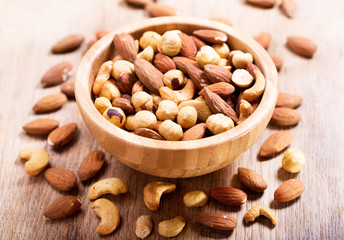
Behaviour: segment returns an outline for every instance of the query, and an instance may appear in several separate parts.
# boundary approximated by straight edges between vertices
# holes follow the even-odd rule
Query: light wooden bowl
[[[125,165],[144,173],[157,176],[171,178],[184,178],[197,176],[209,173],[225,167],[247,150],[260,136],[266,127],[271,117],[276,101],[278,93],[278,77],[276,69],[271,59],[265,50],[255,41],[250,37],[231,27],[214,21],[189,17],[165,17],[161,18],[153,18],[126,26],[111,33],[104,37],[91,47],[82,59],[77,72],[75,93],[77,102],[84,121],[90,131],[104,149]],[[91,94],[91,88],[96,74],[101,64],[112,57],[114,49],[112,39],[117,32],[126,32],[132,34],[135,39],[139,38],[145,31],[152,30],[161,34],[168,30],[178,29],[187,33],[191,34],[193,30],[204,28],[220,30],[228,34],[230,49],[239,49],[250,53],[254,56],[255,64],[260,67],[266,79],[266,88],[260,104],[254,113],[242,124],[228,131],[218,135],[198,140],[178,142],[168,141],[159,141],[135,135],[113,125],[102,116],[94,106]]]

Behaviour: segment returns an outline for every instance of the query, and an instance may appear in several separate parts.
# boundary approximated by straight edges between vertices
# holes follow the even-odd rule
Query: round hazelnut
[[[254,78],[247,70],[243,69],[236,69],[233,73],[232,77],[232,81],[236,86],[245,88],[250,86],[254,79]]]
[[[234,127],[234,123],[231,118],[230,118],[226,116],[221,113],[217,113],[219,114],[214,114],[208,117],[206,124],[207,128],[214,134],[219,134],[228,130]]]
[[[157,46],[159,42],[161,39],[161,35],[155,32],[151,31],[146,31],[142,36],[139,41],[139,43],[142,49],[144,49],[148,47],[149,46],[151,46],[155,53],[156,51],[157,53]]]
[[[146,47],[142,52],[138,53],[137,58],[138,59],[144,59],[149,62],[153,62],[152,61],[154,57],[154,51],[152,47],[150,46]]]
[[[173,90],[177,90],[181,88],[180,87],[184,85],[187,79],[182,71],[178,70],[171,70],[167,72],[166,72],[163,77],[163,81],[166,86]]]
[[[116,80],[120,75],[120,74],[124,72],[128,72],[133,74],[134,72],[134,64],[128,61],[124,60],[119,60],[115,62],[114,61],[113,67],[111,73],[111,74]]]
[[[194,107],[190,106],[185,106],[180,109],[177,116],[177,122],[181,127],[185,128],[189,128],[195,125],[197,121],[197,111]]]
[[[178,30],[171,30],[173,31],[168,31],[163,34],[158,44],[158,48],[159,52],[165,54],[169,56],[173,56],[177,55],[180,51],[182,45],[180,36],[179,35],[180,31]]]
[[[158,130],[161,136],[162,136],[167,140],[173,141],[177,141],[181,139],[183,135],[183,131],[181,126],[170,120],[164,120],[160,125]]]
[[[247,64],[253,62],[253,56],[249,53],[244,53],[240,51],[233,51],[229,54],[232,55],[231,60],[232,63],[234,67],[238,69],[242,69],[246,68]]]
[[[131,115],[127,117],[125,124],[125,128],[130,131],[134,131],[135,129],[134,122],[135,124],[135,115]]]
[[[168,100],[164,100],[160,102],[156,115],[157,116],[159,120],[171,120],[173,121],[178,113],[178,108],[177,104],[172,101]]]
[[[117,126],[118,127],[122,128],[126,121],[126,117],[122,109],[115,107],[111,107],[107,109],[106,109],[103,114],[104,117],[113,124]]]
[[[224,59],[228,58],[230,50],[227,44],[225,43],[221,43],[217,44],[213,44],[212,46],[213,48],[218,54],[221,58],[226,58]]]
[[[112,107],[112,105],[109,99],[105,97],[100,97],[96,98],[96,99],[94,104],[97,110],[102,114],[103,114],[105,110],[111,107]]]
[[[136,113],[135,115],[133,127],[135,128],[135,130],[139,128],[145,128],[154,129],[155,126],[157,122],[156,116],[153,113],[146,110],[144,110]]]
[[[208,64],[212,64],[216,65],[219,63],[220,59],[220,57],[215,50],[211,47],[206,45],[207,46],[203,46],[197,53],[195,59],[198,65],[202,68],[206,65]]]
[[[133,94],[131,100],[136,112],[138,112],[142,110],[146,110],[151,111],[153,107],[153,100],[152,96],[145,92],[141,91]]]
[[[103,86],[98,94],[98,97],[105,97],[109,99],[110,100],[115,100],[113,99],[117,98],[121,97],[121,94],[119,90],[115,84],[116,83],[112,80],[107,80]]]

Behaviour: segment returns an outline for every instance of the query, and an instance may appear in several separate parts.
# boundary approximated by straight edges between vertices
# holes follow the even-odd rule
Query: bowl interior
[[[99,125],[107,134],[111,134],[126,140],[132,144],[161,149],[186,149],[205,148],[222,142],[239,138],[260,123],[269,113],[274,106],[276,102],[278,91],[278,81],[277,72],[271,59],[265,50],[254,40],[249,36],[231,27],[221,23],[209,20],[190,17],[164,17],[160,18],[153,18],[137,23],[126,26],[111,33],[104,37],[91,47],[85,55],[78,70],[76,80],[76,96],[79,107],[83,109],[93,120],[94,124]],[[112,58],[114,54],[114,47],[112,41],[115,34],[119,32],[127,32],[137,39],[146,31],[155,31],[161,34],[168,30],[178,29],[190,35],[193,30],[206,28],[221,30],[227,34],[229,39],[228,43],[231,50],[237,49],[253,54],[255,64],[260,67],[266,79],[266,88],[259,105],[255,112],[247,119],[243,123],[228,131],[217,135],[197,140],[180,142],[155,140],[134,135],[113,125],[102,116],[94,106],[91,91],[94,79],[102,63]]]

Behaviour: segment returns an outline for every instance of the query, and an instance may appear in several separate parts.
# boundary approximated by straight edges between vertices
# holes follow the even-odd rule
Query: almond
[[[137,56],[138,49],[137,48],[137,44],[136,44],[134,39],[130,34],[124,33],[119,33],[115,35],[113,40],[115,47],[115,48],[119,55],[125,60],[132,62],[134,62]]]
[[[117,85],[120,91],[125,94],[130,94],[132,93],[132,89],[135,83],[137,82],[137,78],[132,74],[128,72],[122,72],[117,79]]]
[[[304,191],[305,189],[305,185],[300,180],[296,179],[291,179],[284,182],[275,190],[274,195],[274,199],[279,202],[285,202],[293,200],[300,196]]]
[[[44,87],[48,87],[57,85],[67,80],[69,77],[71,73],[71,71],[73,67],[71,63],[67,62],[62,62],[58,64],[57,64],[52,67],[45,73],[41,79],[41,83],[42,83]]]
[[[207,86],[208,89],[214,93],[215,93],[221,97],[221,98],[226,99],[235,91],[235,87],[230,84],[226,82],[219,82]],[[202,89],[199,93],[199,95],[203,96],[204,92],[204,89]]]
[[[67,102],[67,98],[65,94],[61,93],[55,93],[46,96],[37,101],[35,105],[33,106],[33,110],[37,113],[45,113],[54,111],[59,109]]]
[[[172,59],[177,69],[181,71],[185,74],[188,74],[186,67],[186,65],[190,64],[195,66],[198,67],[198,65],[196,61],[190,59],[185,57],[181,57],[177,56],[178,57],[173,57]]]
[[[148,89],[157,94],[159,93],[159,89],[164,86],[163,81],[163,74],[150,63],[147,61],[143,59],[137,59],[139,60],[135,60],[134,65],[136,74],[140,80]]]
[[[173,7],[166,5],[164,5],[156,3],[153,3],[145,5],[145,10],[153,17],[174,16],[176,16],[176,9]]]
[[[68,170],[60,168],[48,168],[44,173],[44,175],[47,181],[54,187],[60,190],[65,191],[69,191],[76,188],[78,182],[76,177],[75,174]]]
[[[274,63],[277,70],[278,71],[280,71],[283,65],[283,59],[281,57],[273,55],[270,55],[270,56]]]
[[[197,48],[198,51],[201,47],[208,45],[207,44],[195,36],[191,36],[191,37],[195,44]]]
[[[105,154],[101,151],[97,150],[91,152],[85,157],[81,163],[78,171],[78,175],[81,181],[85,181],[90,179],[97,174],[102,167],[104,163]]]
[[[282,11],[288,18],[292,18],[294,17],[297,10],[297,5],[295,1],[293,0],[282,0],[282,2],[280,6],[280,7]]]
[[[108,31],[104,30],[100,30],[96,32],[96,38],[99,40],[100,39],[109,33]]]
[[[61,53],[71,52],[71,51],[75,50],[80,47],[80,46],[84,40],[84,36],[80,34],[72,34],[58,41],[51,49],[52,53],[58,54]]]
[[[202,70],[198,67],[192,64],[187,64],[189,65],[185,65],[187,73],[195,85],[199,90],[202,90],[203,88],[211,83],[203,70]]]
[[[140,91],[148,92],[148,89],[141,83],[143,82],[137,81],[133,86],[131,95],[135,95],[133,94]]]
[[[59,126],[59,122],[57,120],[49,118],[40,118],[42,119],[37,119],[27,123],[23,126],[23,128],[27,133],[35,135],[44,135],[48,134],[53,130]]]
[[[247,200],[247,194],[239,189],[230,187],[216,187],[218,188],[214,188],[211,192],[211,197],[215,199],[222,204],[227,205],[234,206],[238,206],[244,204]]]
[[[248,188],[253,191],[258,192],[262,192],[267,188],[267,184],[263,177],[261,175],[256,172],[252,170],[247,168],[243,168],[239,167],[238,170],[238,177],[241,182]]]
[[[181,41],[182,45],[179,53],[181,56],[189,58],[193,60],[197,52],[197,48],[195,43],[192,38],[188,35],[182,32],[179,34]]]
[[[205,135],[206,129],[206,124],[204,123],[199,123],[185,131],[181,140],[184,141],[195,140],[200,139]]]
[[[193,35],[194,35],[202,40],[203,40],[210,43],[224,43],[226,42],[228,38],[226,34],[223,32],[217,30],[199,29],[201,30],[197,30],[193,31]]]
[[[127,3],[136,7],[145,7],[145,5],[152,3],[154,3],[154,0],[125,0]]]
[[[284,131],[279,131],[273,134],[266,139],[261,147],[259,154],[260,157],[266,157],[279,153],[290,145],[293,139],[293,135],[289,131],[283,130]]]
[[[196,221],[208,227],[220,230],[232,230],[236,228],[237,224],[237,220],[233,217],[227,214],[221,213],[202,213],[196,216]]]
[[[211,64],[207,64],[204,68],[204,71],[209,80],[213,83],[224,82],[230,83],[232,77],[232,73],[228,70],[223,67]]]
[[[67,124],[54,130],[48,135],[48,144],[52,145],[52,146],[57,148],[62,147],[70,143],[73,139],[75,135],[77,128],[77,124],[75,123],[69,123],[71,124]]]
[[[268,48],[271,42],[271,35],[269,33],[265,32],[262,32],[257,36],[253,38],[265,49],[269,49]]]
[[[229,26],[233,26],[232,22],[229,20],[225,18],[217,17],[212,17],[208,19],[213,20],[219,22],[220,22]]]
[[[215,93],[209,90],[207,86],[206,88],[205,86],[203,96],[207,105],[213,113],[222,113],[226,116],[231,118],[234,122],[237,122],[238,120],[238,116],[236,112],[218,95]]]
[[[115,107],[121,108],[126,115],[129,115],[135,113],[135,112],[130,100],[127,99],[122,97],[123,98],[117,98],[112,101],[112,105]]]
[[[44,217],[51,220],[64,218],[72,215],[77,212],[80,208],[81,204],[77,197],[73,196],[65,196],[60,198],[59,198],[52,202],[44,211]]]
[[[65,82],[67,83],[63,83],[60,87],[61,92],[65,94],[67,97],[71,98],[75,98],[74,89],[75,83],[73,82]]]
[[[172,70],[176,69],[176,65],[175,64],[171,59],[171,58],[166,55],[161,53],[157,53],[154,57],[153,62],[154,66],[160,71],[164,74],[169,71]]]
[[[299,55],[303,56],[307,58],[312,58],[317,48],[316,44],[311,40],[307,38],[300,36],[291,36],[287,38],[287,45],[290,50]]]
[[[291,126],[295,125],[301,120],[301,116],[300,113],[293,109],[284,107],[276,107],[274,110],[270,123],[281,126]]]
[[[153,130],[146,128],[139,128],[135,130],[134,134],[144,137],[158,140],[164,140],[164,139],[160,134]]]
[[[276,104],[276,107],[283,107],[292,108],[296,108],[302,104],[303,98],[300,96],[292,94],[284,93],[279,93],[278,96]]]
[[[247,2],[254,5],[264,8],[270,8],[274,6],[276,2],[276,0],[246,0],[246,2]]]

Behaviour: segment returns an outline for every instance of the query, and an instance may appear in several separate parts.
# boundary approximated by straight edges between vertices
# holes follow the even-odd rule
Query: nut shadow
[[[297,198],[291,201],[287,202],[280,202],[274,201],[276,200],[271,201],[270,206],[270,208],[275,209],[283,209],[291,206],[297,202],[299,201],[300,197]]]
[[[280,167],[277,173],[278,179],[282,180],[283,181],[290,180],[288,179],[296,178],[298,176],[299,172],[295,173],[290,173],[286,171],[281,167]]]
[[[270,123],[269,123],[267,127],[268,128],[272,130],[287,130],[295,128],[298,124],[293,125],[289,126],[282,126]]]
[[[200,225],[201,225],[198,231],[202,237],[207,237],[217,239],[226,239],[228,238],[233,234],[233,230],[223,230],[213,229],[203,225],[199,224]]]

